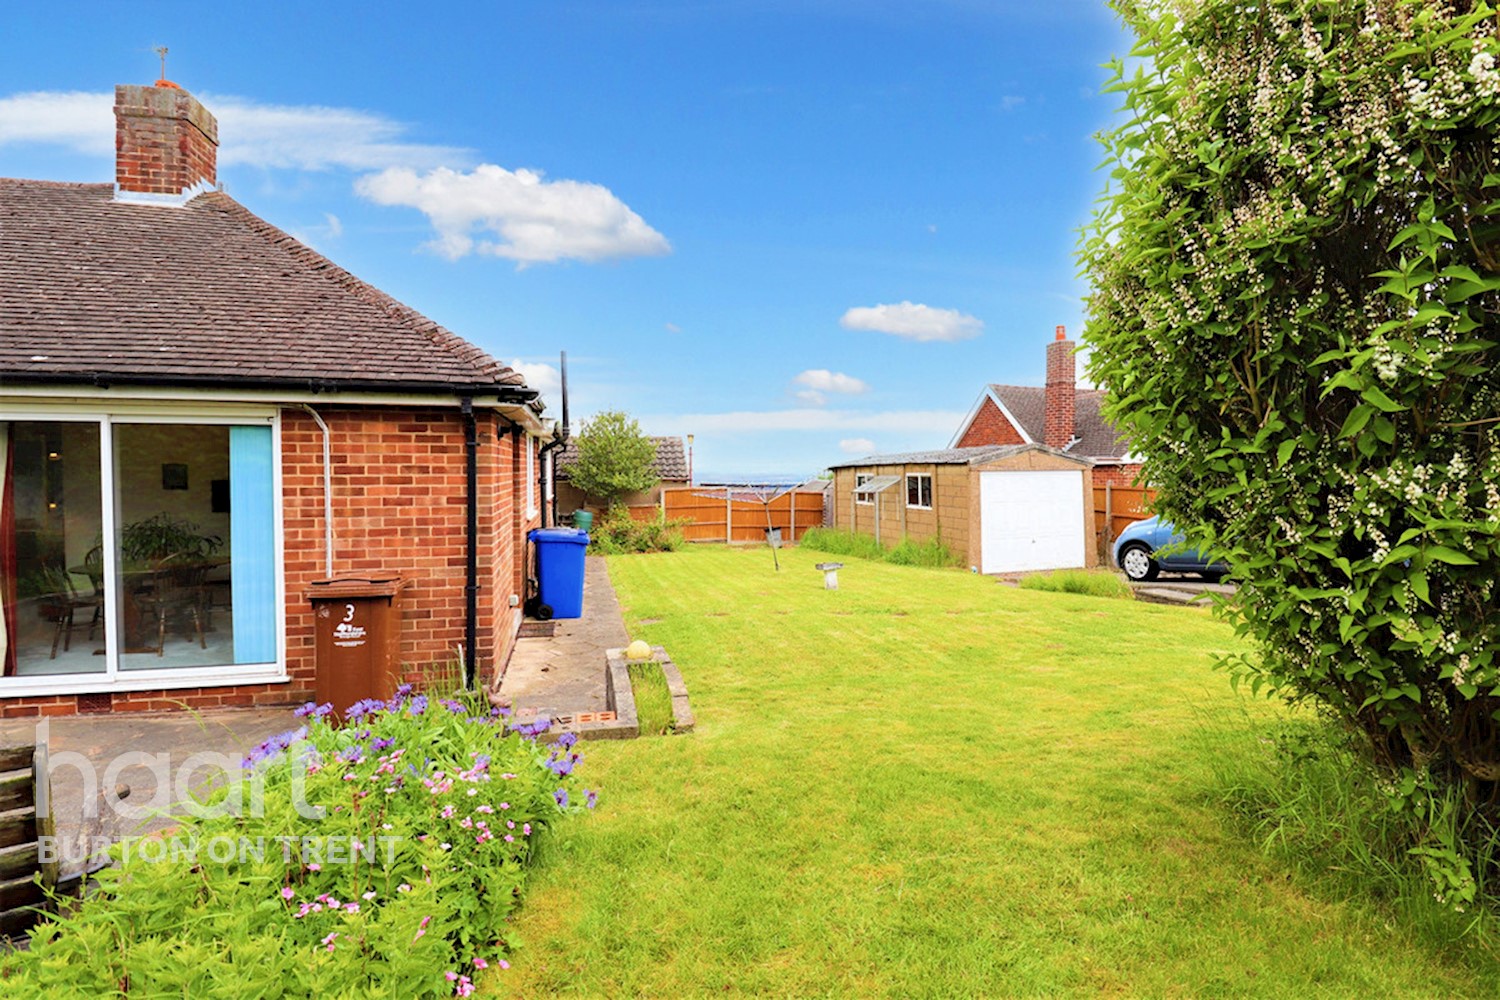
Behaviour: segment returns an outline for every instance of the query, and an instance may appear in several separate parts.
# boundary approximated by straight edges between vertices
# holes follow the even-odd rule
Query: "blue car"
[[[1216,579],[1226,574],[1230,568],[1222,562],[1213,562],[1196,550],[1184,546],[1185,536],[1177,532],[1172,524],[1154,516],[1148,519],[1134,522],[1123,531],[1115,543],[1114,552],[1115,562],[1131,581],[1140,582],[1155,579],[1160,571],[1198,573]]]

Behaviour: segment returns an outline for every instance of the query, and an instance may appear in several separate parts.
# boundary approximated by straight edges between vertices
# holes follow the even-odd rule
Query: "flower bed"
[[[9,995],[255,997],[348,995],[404,997],[467,996],[479,969],[505,965],[505,919],[518,904],[537,835],[564,815],[594,806],[594,793],[572,788],[578,756],[570,734],[548,747],[535,741],[548,722],[511,728],[503,713],[471,699],[432,702],[404,687],[391,702],[359,702],[335,725],[327,705],[299,709],[304,726],[267,741],[248,756],[245,771],[188,808],[194,814],[168,833],[123,841],[111,848],[118,865],[100,874],[101,891],[73,913],[34,931],[30,950],[0,958],[0,990]]]

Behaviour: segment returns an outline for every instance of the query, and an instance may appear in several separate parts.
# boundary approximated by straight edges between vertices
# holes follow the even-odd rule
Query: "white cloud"
[[[681,332],[681,327],[674,323],[668,322],[664,324],[664,328],[668,333],[676,334]]]
[[[874,452],[876,447],[873,440],[866,438],[847,438],[839,440],[839,447],[841,451],[850,456],[861,456],[868,455]]]
[[[820,393],[833,393],[851,395],[863,394],[869,390],[869,385],[858,378],[825,369],[810,369],[802,372],[793,378],[792,382]]]
[[[1017,95],[1003,95],[1000,100],[999,107],[1002,112],[1008,112],[1026,103],[1026,97]]]
[[[35,92],[0,98],[0,145],[31,143],[60,145],[88,155],[112,157],[114,153],[114,124],[111,95],[80,92]]]
[[[468,174],[442,167],[421,175],[408,168],[393,168],[358,180],[356,192],[377,204],[414,207],[426,214],[438,233],[430,247],[450,260],[474,253],[516,260],[520,266],[566,259],[597,261],[611,258],[667,254],[671,251],[670,242],[602,185],[570,180],[545,181],[540,171],[521,169],[512,171],[486,163]],[[475,231],[492,234],[496,239],[475,238]]]
[[[220,165],[271,168],[378,170],[397,166],[425,168],[444,163],[469,163],[473,153],[460,148],[405,142],[406,125],[375,113],[347,108],[264,104],[232,95],[196,95],[219,121],[221,144],[218,155]],[[61,146],[85,155],[108,158],[114,155],[113,94],[106,93],[66,92],[34,92],[0,98],[0,145],[30,143]]]
[[[816,390],[806,389],[794,391],[793,396],[799,400],[810,405],[817,406],[821,406],[826,405],[827,398],[823,393]]]
[[[983,330],[984,323],[975,317],[950,309],[935,308],[927,305],[904,301],[897,304],[882,304],[871,307],[857,307],[849,309],[841,318],[840,323],[845,329],[881,332],[921,342],[963,340],[978,336]]]
[[[558,367],[544,363],[528,363],[518,359],[509,361],[509,366],[523,376],[528,386],[539,391],[548,405],[549,412],[560,408],[561,398],[561,375]]]
[[[338,239],[343,233],[343,224],[337,215],[324,212],[324,224],[291,229],[289,233],[297,240],[310,246],[317,247]]]
[[[653,434],[715,433],[724,434],[746,433],[827,431],[844,432],[886,432],[905,435],[936,435],[946,440],[966,415],[960,411],[914,410],[890,411],[863,411],[832,409],[794,408],[781,410],[641,416],[639,422]]]

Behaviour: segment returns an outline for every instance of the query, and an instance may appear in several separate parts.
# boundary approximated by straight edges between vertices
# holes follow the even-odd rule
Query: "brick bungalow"
[[[541,505],[536,445],[549,434],[535,390],[484,352],[340,268],[216,190],[216,119],[174,83],[116,88],[117,165],[115,185],[0,179],[0,708],[5,715],[301,703],[318,691],[312,582],[327,577],[407,576],[399,660],[408,677],[451,662],[461,652],[480,684],[491,680],[510,652],[526,594],[525,531],[538,523]]]
[[[1057,326],[1055,340],[1048,344],[1045,387],[990,384],[980,395],[949,445],[953,448],[1030,444],[1039,444],[1063,453],[1092,460],[1094,485],[1132,486],[1142,468],[1140,460],[1099,411],[1105,394],[1099,390],[1077,389],[1075,343],[1067,339],[1064,326]]]

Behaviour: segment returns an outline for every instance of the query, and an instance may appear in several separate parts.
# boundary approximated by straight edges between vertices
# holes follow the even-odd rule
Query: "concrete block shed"
[[[922,452],[874,455],[833,465],[833,526],[872,536],[889,547],[907,539],[920,543],[935,537],[980,572],[989,573],[1092,567],[1096,562],[1092,501],[1092,461],[1035,444],[955,448]]]

